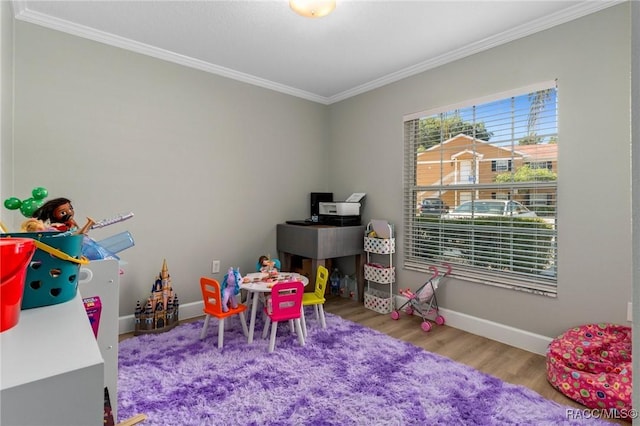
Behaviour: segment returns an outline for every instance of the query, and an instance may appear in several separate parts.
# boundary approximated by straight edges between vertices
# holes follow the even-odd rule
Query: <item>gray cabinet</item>
[[[342,257],[354,256],[355,262],[356,279],[358,287],[358,294],[361,302],[364,286],[363,269],[364,257],[363,243],[362,239],[365,230],[365,226],[341,226],[315,225],[305,226],[289,224],[277,224],[277,249],[280,254],[283,270],[289,271],[291,267],[291,259],[293,255],[310,258],[312,267],[310,279],[311,286],[315,287],[315,274],[319,265],[325,266],[325,260]]]

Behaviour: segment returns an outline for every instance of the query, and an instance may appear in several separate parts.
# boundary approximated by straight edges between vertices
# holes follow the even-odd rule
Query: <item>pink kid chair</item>
[[[203,311],[206,315],[204,324],[201,332],[200,339],[204,339],[210,318],[215,316],[218,320],[218,348],[223,349],[225,322],[226,318],[236,315],[240,317],[244,335],[248,337],[248,330],[245,316],[245,312],[247,308],[245,304],[238,304],[237,308],[229,307],[227,312],[223,312],[222,307],[222,298],[220,284],[217,280],[207,277],[201,277],[200,282],[204,305]]]
[[[302,282],[291,281],[293,282],[284,282],[275,284],[272,289],[270,298],[264,310],[267,317],[263,331],[262,337],[265,338],[271,325],[271,332],[268,352],[273,352],[275,347],[275,340],[277,332],[278,323],[284,321],[294,322],[295,330],[298,337],[299,344],[303,346],[305,345],[303,333],[301,325],[302,299],[304,290],[304,286]]]

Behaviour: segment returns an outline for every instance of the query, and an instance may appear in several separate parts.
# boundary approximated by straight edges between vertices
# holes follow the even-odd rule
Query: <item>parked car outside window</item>
[[[420,214],[424,216],[425,215],[440,215],[449,212],[449,207],[445,205],[441,198],[435,197],[423,199],[420,205]]]
[[[500,216],[519,217],[537,217],[536,213],[530,210],[519,202],[511,200],[497,200],[491,199],[489,200],[482,200],[468,201],[463,203],[445,216],[447,218],[484,217]]]

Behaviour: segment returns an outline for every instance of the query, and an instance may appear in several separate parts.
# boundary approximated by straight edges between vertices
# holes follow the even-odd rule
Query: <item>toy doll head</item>
[[[230,267],[227,272],[226,277],[228,282],[235,283],[235,271],[233,267]]]
[[[29,218],[21,224],[20,232],[35,232],[44,231],[48,228],[43,221],[35,218]]]
[[[69,228],[76,227],[77,225],[74,219],[74,210],[70,200],[63,197],[54,199],[48,201],[33,213],[34,218],[54,224],[64,224]]]
[[[234,294],[238,294],[240,290],[240,284],[244,281],[239,271],[239,268],[230,267],[224,277],[221,286],[221,290],[224,290],[228,288],[234,288]]]

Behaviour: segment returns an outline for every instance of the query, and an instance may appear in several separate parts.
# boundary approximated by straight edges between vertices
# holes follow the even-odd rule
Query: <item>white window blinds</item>
[[[450,263],[453,267],[453,274],[474,281],[555,296],[557,271],[556,227],[558,170],[557,93],[555,82],[537,85],[473,102],[407,116],[404,122],[405,156],[404,179],[405,268],[427,272],[429,266]],[[445,210],[423,208],[423,200],[441,199]]]

